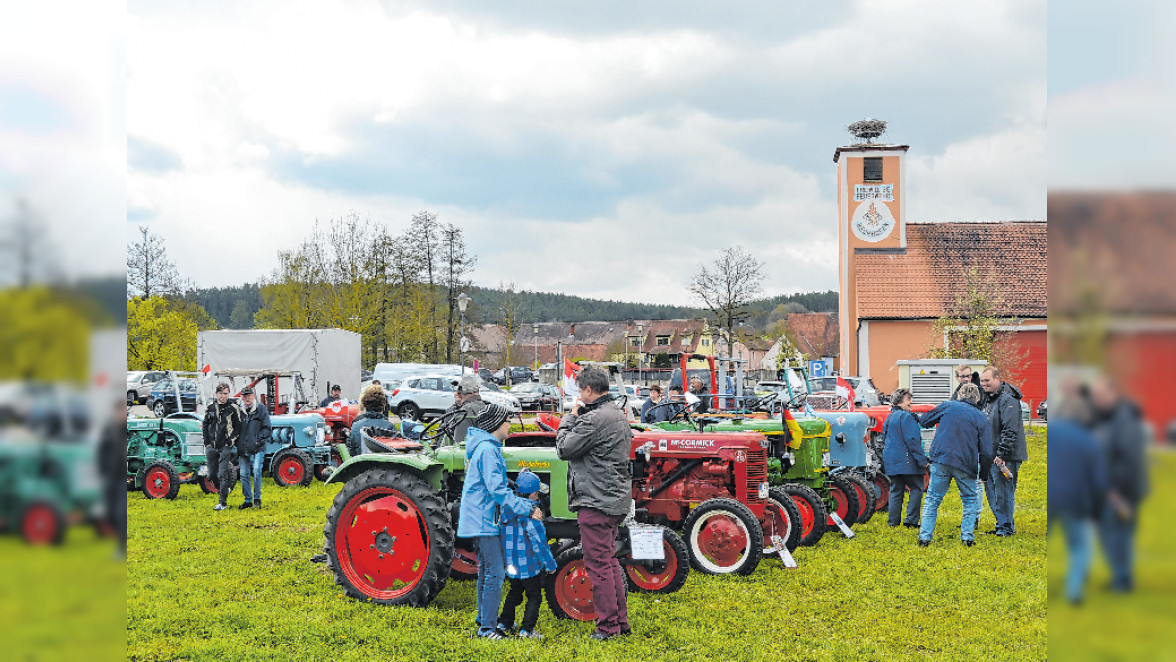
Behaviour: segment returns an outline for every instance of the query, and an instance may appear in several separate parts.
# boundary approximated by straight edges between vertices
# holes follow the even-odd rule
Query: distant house
[[[839,330],[839,320],[837,312],[818,312],[814,313],[793,313],[788,315],[785,324],[800,352],[809,360],[817,360],[838,354],[840,341]]]

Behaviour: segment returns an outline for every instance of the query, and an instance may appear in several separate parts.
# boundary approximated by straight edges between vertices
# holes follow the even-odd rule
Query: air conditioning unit
[[[958,359],[918,359],[916,360],[900,360],[896,362],[899,372],[899,387],[911,389],[912,395],[912,403],[936,405],[951,398],[958,383],[955,378],[956,368],[960,365],[970,365],[974,371],[978,372],[988,365],[984,360]]]

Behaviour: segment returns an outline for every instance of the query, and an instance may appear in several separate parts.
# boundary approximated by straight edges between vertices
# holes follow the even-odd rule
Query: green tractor
[[[203,440],[201,420],[192,414],[184,413],[162,418],[127,418],[127,489],[141,490],[147,499],[175,499],[182,484],[197,483],[206,495],[217,492],[215,484],[208,471]]]
[[[352,598],[387,605],[423,606],[431,603],[453,573],[476,573],[475,559],[455,556],[461,544],[455,533],[466,466],[465,445],[452,443],[452,432],[465,414],[458,410],[433,421],[412,440],[391,429],[367,428],[363,432],[364,454],[348,458],[345,447],[337,447],[346,459],[326,482],[343,484],[327,514],[324,530],[326,559],[337,583]],[[530,440],[510,438],[503,447],[507,472],[512,480],[524,467],[539,475],[551,488],[541,499],[547,516],[545,522],[549,538],[566,540],[556,552],[559,568],[548,576],[547,602],[557,618],[595,619],[591,591],[577,541],[580,537],[575,514],[568,508],[567,463],[559,459],[553,445],[532,445]],[[669,593],[683,586],[691,563],[684,540],[668,529],[660,529],[663,543],[661,559],[635,559],[628,534],[617,540],[617,555],[625,570],[631,590]],[[642,526],[629,521],[621,531],[636,533]]]
[[[30,545],[56,545],[62,543],[68,524],[88,521],[100,526],[101,486],[93,447],[83,441],[53,439],[24,442],[0,441],[0,529],[17,530]]]

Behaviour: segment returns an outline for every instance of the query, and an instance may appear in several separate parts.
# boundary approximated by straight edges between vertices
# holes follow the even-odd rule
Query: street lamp
[[[643,366],[641,347],[643,335],[643,323],[637,323],[638,347],[639,349],[637,358],[639,373],[639,381],[643,382],[642,370]]]
[[[539,367],[537,359],[537,342],[539,330],[539,326],[537,322],[533,324],[534,340],[534,359],[533,363],[535,366],[537,372]]]
[[[468,305],[472,298],[463,292],[457,298],[457,302],[461,317],[461,336],[459,345],[461,356],[461,363],[464,375],[465,361],[465,355],[468,342],[464,333],[465,319],[465,313]]]

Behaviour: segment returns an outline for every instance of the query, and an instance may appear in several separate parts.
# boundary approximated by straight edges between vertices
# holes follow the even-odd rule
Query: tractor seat
[[[360,430],[366,448],[372,453],[390,453],[419,451],[425,447],[419,442],[401,437],[396,430],[389,428],[382,428],[371,427]]]
[[[561,417],[550,413],[541,413],[536,416],[536,423],[541,430],[550,432],[558,429],[561,421]]]

